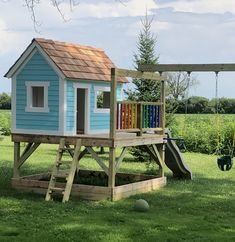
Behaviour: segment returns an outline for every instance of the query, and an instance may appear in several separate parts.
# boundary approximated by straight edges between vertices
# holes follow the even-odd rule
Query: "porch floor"
[[[132,133],[122,132],[116,134],[116,139],[110,139],[109,134],[93,134],[89,135],[85,134],[79,134],[72,136],[64,136],[50,135],[28,134],[20,134],[12,133],[12,141],[15,142],[41,143],[59,144],[61,137],[65,138],[68,144],[75,144],[77,139],[82,139],[82,145],[87,146],[111,147],[121,147],[145,145],[156,144],[160,144],[164,143],[165,135],[149,133],[145,133],[141,136],[137,136],[137,133]]]

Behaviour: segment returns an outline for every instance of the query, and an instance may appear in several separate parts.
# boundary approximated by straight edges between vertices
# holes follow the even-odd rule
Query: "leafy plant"
[[[184,139],[188,151],[195,152],[205,153],[210,154],[218,153],[225,154],[229,154],[232,147],[233,137],[235,130],[235,115],[220,115],[218,120],[215,115],[195,115],[189,114],[187,115],[176,115],[175,122],[171,124],[172,133],[174,137],[180,137]]]

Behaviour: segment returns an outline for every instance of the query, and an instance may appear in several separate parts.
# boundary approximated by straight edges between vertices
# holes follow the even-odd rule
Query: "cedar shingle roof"
[[[111,76],[110,75],[111,72],[110,69],[115,66],[109,58],[102,49],[88,46],[83,46],[81,45],[68,43],[39,38],[33,39],[44,51],[60,70],[66,78],[71,79],[91,80],[102,81],[110,81]],[[125,78],[119,77],[117,81],[125,83],[129,81]]]

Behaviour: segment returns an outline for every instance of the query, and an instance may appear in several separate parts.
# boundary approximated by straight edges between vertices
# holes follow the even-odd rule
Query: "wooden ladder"
[[[53,167],[51,176],[47,192],[45,199],[47,201],[53,200],[53,196],[52,198],[53,193],[61,193],[63,196],[62,203],[67,202],[69,199],[74,179],[74,178],[78,165],[79,156],[81,151],[81,139],[77,139],[74,149],[69,147],[70,146],[66,146],[64,138],[61,138],[60,141],[59,147],[57,151],[57,154],[54,166]],[[65,150],[71,154],[74,150],[73,156],[73,159],[69,161],[62,160],[62,157]],[[58,187],[56,185],[58,177],[59,178],[63,178],[66,180],[66,184],[64,188]],[[68,173],[62,172],[61,172],[60,168],[62,167],[60,166],[65,164],[69,164],[70,168]]]

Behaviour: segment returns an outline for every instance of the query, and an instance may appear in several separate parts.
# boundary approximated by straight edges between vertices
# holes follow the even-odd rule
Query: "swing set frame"
[[[189,76],[193,72],[214,72],[216,75],[216,101],[217,99],[216,108],[216,113],[218,116],[218,74],[221,72],[235,72],[235,63],[225,63],[221,64],[142,64],[138,66],[138,70],[140,71],[157,72],[161,74],[165,72],[187,72]],[[235,147],[235,131],[234,133],[233,142],[230,154],[226,156],[219,157],[217,161],[220,169],[223,170],[219,165],[219,161],[224,158],[226,157],[230,157],[230,164],[229,168],[226,168],[226,170],[230,170],[232,166],[233,152],[233,151]]]

